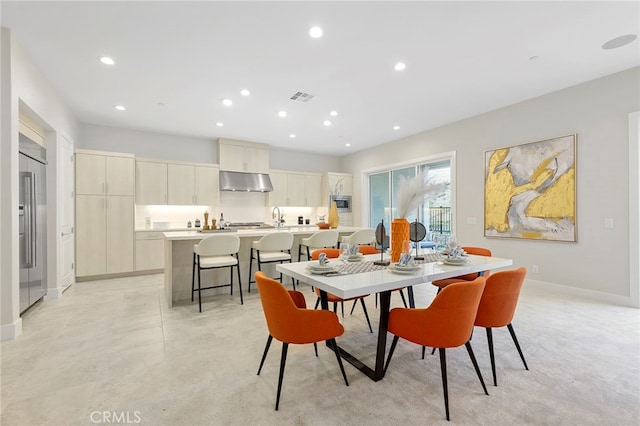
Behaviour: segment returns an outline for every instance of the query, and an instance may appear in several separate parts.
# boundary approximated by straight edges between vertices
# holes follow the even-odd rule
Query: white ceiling
[[[80,122],[212,139],[220,137],[260,142],[287,149],[343,155],[640,65],[639,40],[615,50],[602,50],[601,45],[617,36],[640,33],[640,2],[475,2],[152,2],[22,2],[1,1],[1,19],[76,114]],[[316,96],[309,104],[292,101],[288,98],[298,90]],[[307,31],[316,24],[324,28],[324,37],[311,39]],[[102,55],[112,56],[117,64],[108,68],[97,60]],[[322,125],[331,110],[339,111],[330,128]],[[406,71],[398,72],[392,68],[398,60],[407,63]],[[235,101],[231,108],[221,105],[223,97]],[[124,113],[112,109],[116,103],[126,106]],[[249,97],[239,96],[243,87],[252,91]],[[279,109],[288,111],[287,118],[278,118]]]

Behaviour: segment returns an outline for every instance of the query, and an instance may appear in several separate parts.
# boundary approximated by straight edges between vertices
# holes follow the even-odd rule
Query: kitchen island
[[[169,308],[179,301],[191,301],[191,283],[194,245],[204,238],[214,234],[194,231],[171,231],[163,233],[165,241],[164,256],[165,294]],[[256,229],[243,229],[231,232],[240,238],[239,258],[243,292],[246,291],[249,278],[249,264],[251,253],[251,242],[259,239],[263,236],[275,232],[290,232],[295,236],[291,252],[293,262],[297,260],[300,240],[320,231],[317,226],[292,226],[278,228]],[[222,270],[209,270],[202,271],[202,277],[203,283],[213,280],[222,284],[229,282],[229,272],[227,268]],[[350,235],[362,227],[341,227],[336,229],[341,237]],[[263,265],[263,272],[276,276],[274,264]],[[228,288],[209,290],[204,294],[229,293]],[[237,283],[234,282],[234,298],[237,293]],[[254,284],[251,291],[257,291]],[[254,261],[254,273],[257,267]]]

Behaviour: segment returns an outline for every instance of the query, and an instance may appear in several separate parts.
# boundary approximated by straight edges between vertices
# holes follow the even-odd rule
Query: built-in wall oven
[[[352,196],[348,195],[330,195],[330,202],[336,202],[337,209],[339,213],[352,213]]]

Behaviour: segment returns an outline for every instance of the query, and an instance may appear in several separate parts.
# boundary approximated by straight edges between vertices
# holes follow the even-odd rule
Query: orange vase
[[[334,200],[331,204],[328,217],[328,222],[330,226],[331,229],[335,229],[338,228],[339,224],[339,216],[337,208],[337,204]]]
[[[408,220],[404,218],[394,218],[391,224],[391,262],[398,262],[404,249],[408,242],[410,237],[410,224]]]

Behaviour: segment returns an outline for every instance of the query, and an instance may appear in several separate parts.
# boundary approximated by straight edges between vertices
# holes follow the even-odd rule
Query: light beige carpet
[[[421,359],[420,347],[401,340],[385,378],[376,384],[348,364],[344,364],[351,386],[344,386],[334,354],[321,344],[317,359],[311,345],[290,347],[279,412],[274,411],[281,344],[275,340],[260,377],[256,373],[267,335],[258,293],[245,294],[245,304],[241,307],[238,295],[222,294],[207,298],[200,315],[196,304],[165,308],[161,275],[76,283],[60,299],[40,303],[25,315],[23,336],[1,344],[1,425],[86,425],[108,423],[195,425],[203,424],[258,425],[307,424],[332,425],[446,424],[438,354]],[[448,351],[451,424],[640,425],[640,310],[529,290],[525,284],[514,326],[531,371],[525,370],[506,328],[494,331],[498,380],[498,387],[493,386],[484,329],[476,329],[472,343],[491,396],[484,395],[464,347]],[[373,366],[376,340],[368,331],[360,306],[349,317],[346,305],[345,332],[338,342]],[[417,306],[426,306],[436,293],[430,284],[416,286]],[[378,314],[371,295],[366,302],[375,328]],[[311,308],[316,298],[308,286],[301,287]],[[392,305],[401,305],[400,298],[394,293]]]

